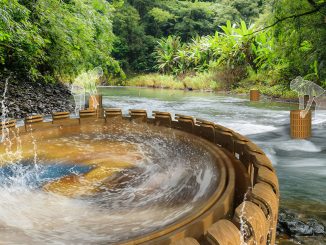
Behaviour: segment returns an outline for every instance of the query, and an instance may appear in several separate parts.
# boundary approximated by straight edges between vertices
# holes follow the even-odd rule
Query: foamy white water
[[[102,90],[105,96],[104,102],[104,106],[118,107],[122,108],[126,114],[129,108],[143,108],[149,111],[156,110],[191,115],[200,118],[207,119],[233,129],[244,135],[246,135],[261,147],[266,153],[276,167],[278,174],[283,199],[288,197],[305,201],[316,201],[319,203],[326,203],[326,183],[325,179],[326,175],[326,111],[321,110],[316,115],[313,122],[313,135],[312,139],[300,141],[291,139],[289,134],[290,112],[291,109],[298,109],[295,105],[273,102],[266,100],[256,103],[251,103],[248,98],[243,97],[225,96],[217,95],[213,93],[190,92],[180,91],[143,89],[131,88],[133,89],[117,88],[114,89],[106,88]],[[301,167],[292,167],[299,163]]]

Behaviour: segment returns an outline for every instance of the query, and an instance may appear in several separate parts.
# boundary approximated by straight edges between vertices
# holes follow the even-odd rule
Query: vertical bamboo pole
[[[260,94],[259,90],[253,89],[251,90],[250,91],[250,101],[259,101],[260,99]]]
[[[306,114],[304,118],[301,118],[300,113],[304,111],[302,110],[292,110],[290,114],[290,125],[291,137],[294,139],[306,139],[311,137],[312,121],[312,114],[310,110],[307,114]]]
[[[89,99],[89,109],[92,110],[92,109],[96,110],[98,119],[99,118],[103,118],[104,117],[104,113],[102,101],[102,95],[96,94],[98,95],[91,95]]]

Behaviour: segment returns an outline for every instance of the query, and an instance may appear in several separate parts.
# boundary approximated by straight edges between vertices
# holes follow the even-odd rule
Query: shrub
[[[126,81],[126,85],[129,86],[151,87],[156,88],[184,89],[189,88],[197,90],[217,90],[221,88],[220,83],[214,80],[215,74],[211,72],[200,73],[196,74],[188,75],[184,77],[177,77],[170,75],[164,75],[155,73],[151,74],[141,75],[130,79]]]
[[[184,86],[182,82],[177,80],[171,75],[163,75],[155,73],[153,74],[147,74],[138,76],[130,79],[126,81],[126,85],[129,86],[149,87],[158,88],[184,89]]]

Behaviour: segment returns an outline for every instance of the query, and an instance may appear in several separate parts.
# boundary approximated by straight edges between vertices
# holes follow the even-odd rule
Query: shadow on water
[[[40,163],[37,165],[34,164],[32,158],[30,161],[26,161],[15,164],[0,166],[0,186],[7,186],[13,184],[15,179],[21,178],[25,179],[24,184],[27,186],[35,188],[41,188],[45,183],[59,179],[65,176],[73,175],[79,175],[84,174],[90,171],[94,167],[87,165],[71,164],[63,163],[65,164],[47,163]]]

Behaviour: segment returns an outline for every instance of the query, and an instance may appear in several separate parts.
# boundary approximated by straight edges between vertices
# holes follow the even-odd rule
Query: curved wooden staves
[[[37,131],[46,130],[50,128],[70,126],[79,127],[85,125],[109,125],[115,123],[119,124],[121,120],[147,124],[156,127],[165,127],[181,131],[190,137],[197,137],[202,144],[219,159],[216,163],[225,175],[218,190],[205,206],[177,224],[171,225],[165,228],[118,244],[172,244],[177,245],[190,244],[234,245],[241,244],[241,240],[245,240],[249,244],[275,244],[276,226],[277,222],[279,198],[279,184],[273,165],[261,149],[247,138],[227,128],[212,122],[184,115],[177,114],[174,119],[169,112],[153,112],[152,117],[148,118],[147,110],[129,110],[129,115],[123,115],[120,108],[104,108],[104,118],[98,117],[96,110],[81,110],[79,119],[69,118],[68,112],[56,112],[52,114],[53,122],[43,122],[43,115],[26,117],[24,127],[27,134],[30,130]],[[0,123],[2,129],[11,131],[16,130],[16,120],[8,120]],[[249,188],[240,188],[247,185]],[[239,204],[242,198],[243,202]]]

